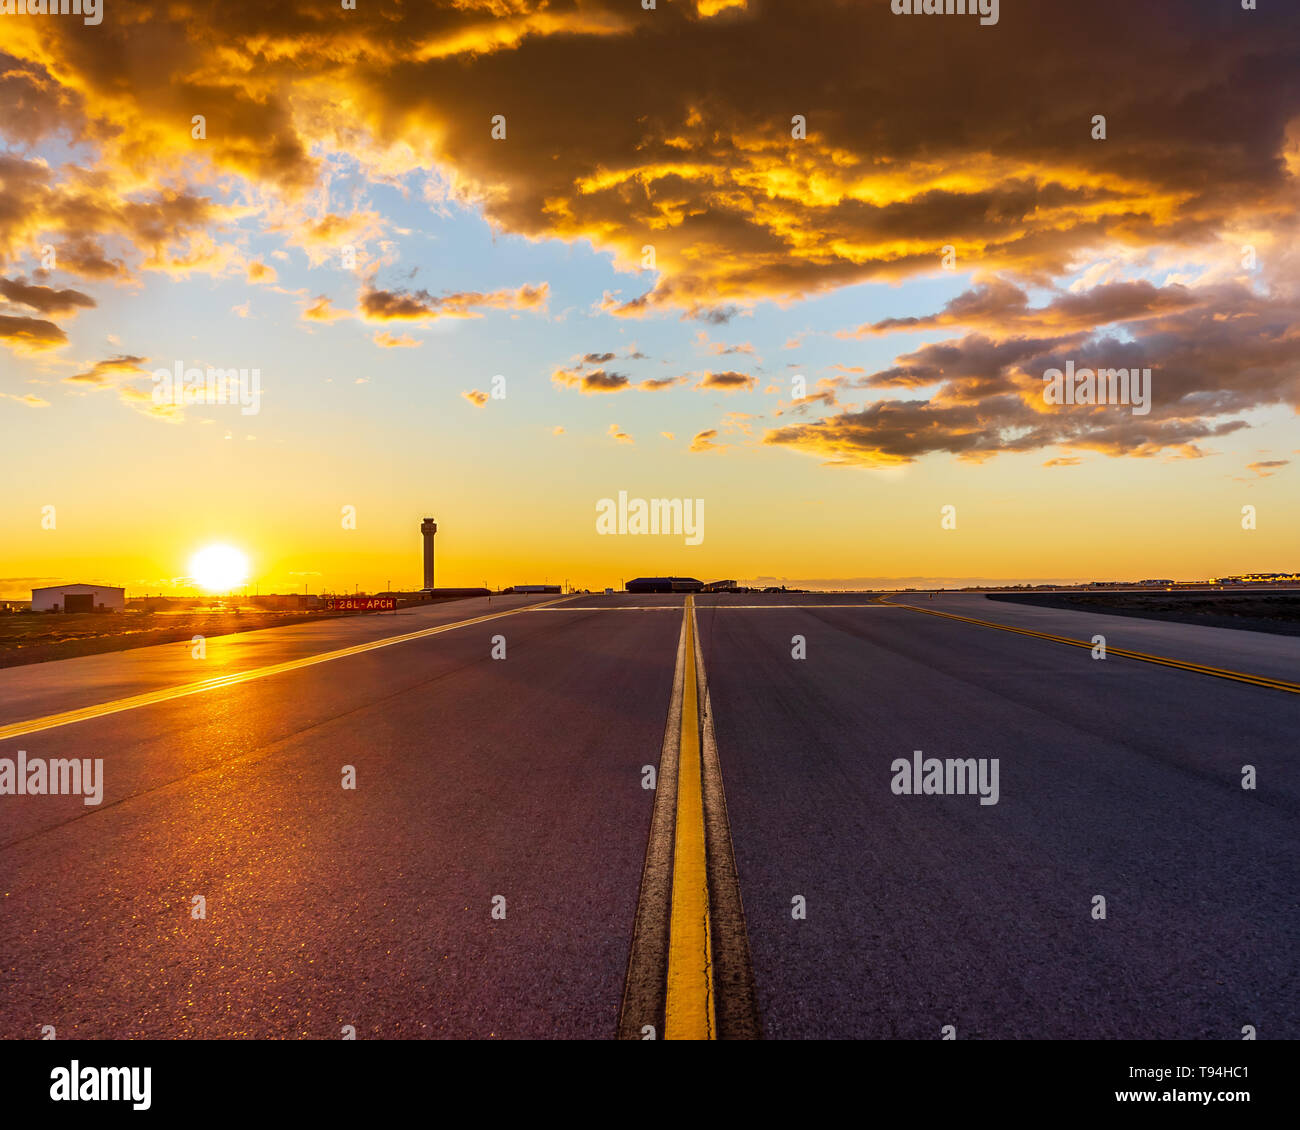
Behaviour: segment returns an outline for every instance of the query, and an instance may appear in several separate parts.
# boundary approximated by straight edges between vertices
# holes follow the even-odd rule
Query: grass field
[[[195,634],[208,637],[278,626],[347,613],[305,612],[231,611],[164,613],[129,610],[116,613],[59,613],[13,614],[0,616],[0,668],[191,639]]]
[[[990,594],[990,599],[1083,611],[1292,635],[1300,635],[1300,590],[1229,592],[1218,591],[1156,592],[1049,593],[1045,594],[1009,593]]]

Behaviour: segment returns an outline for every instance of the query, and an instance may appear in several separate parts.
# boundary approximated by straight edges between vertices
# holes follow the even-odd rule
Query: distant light
[[[249,571],[248,559],[239,549],[226,545],[211,545],[197,552],[190,562],[189,572],[199,586],[211,592],[227,592],[239,586],[247,579]]]

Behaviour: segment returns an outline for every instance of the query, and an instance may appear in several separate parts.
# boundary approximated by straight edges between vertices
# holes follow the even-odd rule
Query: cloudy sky
[[[93,579],[163,593],[184,588],[191,554],[214,541],[242,548],[261,591],[418,585],[419,518],[439,519],[440,584],[564,581],[595,587],[654,572],[823,584],[1166,577],[1300,569],[1300,244],[1300,7],[1272,0],[1246,11],[1238,0],[1002,0],[996,25],[965,15],[897,15],[881,0],[532,0],[306,3],[105,0],[98,25],[74,15],[0,14],[0,408],[4,429],[0,596],[24,596],[32,584]],[[704,538],[600,536],[596,502],[618,496],[704,499]],[[1151,408],[1044,403],[1043,372],[1064,365],[1152,369]],[[259,370],[259,408],[157,402],[153,371],[177,366]]]

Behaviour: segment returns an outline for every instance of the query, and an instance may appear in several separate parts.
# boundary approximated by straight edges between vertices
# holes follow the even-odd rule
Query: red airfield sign
[[[396,607],[396,599],[392,597],[334,597],[326,598],[326,608],[330,611],[394,611]]]

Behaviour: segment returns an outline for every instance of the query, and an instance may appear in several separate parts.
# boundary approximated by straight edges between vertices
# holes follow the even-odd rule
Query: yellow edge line
[[[1124,657],[1277,690],[1300,694],[1300,684],[1216,668],[1185,661],[1107,646],[1105,654]],[[881,598],[881,603],[927,614],[1085,648],[1091,650],[1094,646],[1091,642],[997,623],[980,619],[904,604],[895,604],[887,598]]]
[[[462,621],[377,640],[243,672],[224,675],[193,683],[176,686],[78,709],[44,716],[0,727],[0,741],[192,695],[299,669],[497,619],[541,606],[537,605],[501,611]]]
[[[715,1039],[716,1033],[712,977],[711,944],[702,790],[702,767],[699,723],[693,599],[687,596],[684,612],[686,633],[677,802],[665,1022],[665,1039]]]

